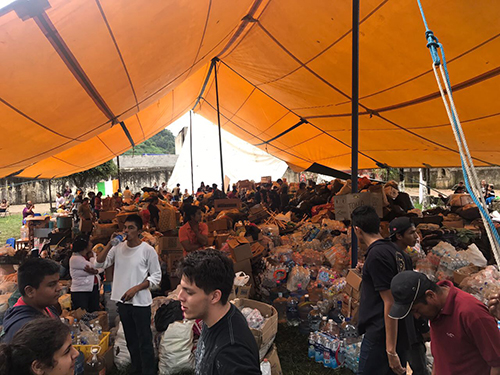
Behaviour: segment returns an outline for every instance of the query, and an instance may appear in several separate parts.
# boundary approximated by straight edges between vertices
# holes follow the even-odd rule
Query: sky
[[[6,6],[15,1],[16,0],[0,0],[0,9]]]

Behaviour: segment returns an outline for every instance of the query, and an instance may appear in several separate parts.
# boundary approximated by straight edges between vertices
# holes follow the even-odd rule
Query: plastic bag
[[[114,345],[114,362],[117,368],[123,371],[131,362],[130,354],[127,347],[126,341],[122,324],[120,321],[118,328],[116,339]]]
[[[486,259],[478,248],[475,244],[473,244],[468,247],[468,249],[463,252],[467,260],[471,263],[479,267],[486,267],[487,265],[487,261]]]
[[[237,286],[243,286],[247,284],[250,279],[250,276],[245,274],[245,272],[241,271],[236,273],[235,272],[234,285]]]
[[[255,329],[259,329],[262,325],[264,321],[264,318],[261,313],[258,309],[253,309],[249,307],[244,307],[241,311],[242,313],[245,317],[248,323],[249,327]]]
[[[162,334],[159,349],[159,375],[168,375],[184,371],[193,369],[194,357],[192,352],[193,348],[193,330],[194,320],[186,320],[182,321],[177,321],[169,325],[167,330]]]
[[[297,289],[298,284],[301,284],[303,290],[307,289],[310,279],[310,272],[307,268],[300,266],[296,266],[292,268],[289,274],[287,284],[287,288],[290,292],[298,290]]]

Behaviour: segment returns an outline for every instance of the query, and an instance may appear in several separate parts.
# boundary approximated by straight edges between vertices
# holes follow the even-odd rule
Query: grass
[[[11,214],[5,217],[0,217],[0,246],[4,245],[8,238],[15,237],[13,238],[20,239],[20,230],[22,223],[22,214]]]

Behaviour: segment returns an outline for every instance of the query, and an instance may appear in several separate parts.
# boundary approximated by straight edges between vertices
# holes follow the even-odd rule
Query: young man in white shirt
[[[111,299],[117,302],[119,315],[123,326],[128,348],[131,356],[132,368],[132,374],[152,375],[157,373],[153,347],[151,328],[150,329],[152,296],[149,288],[152,284],[159,285],[161,280],[161,270],[157,254],[153,247],[139,239],[139,234],[143,226],[142,218],[135,214],[127,217],[124,226],[123,236],[126,236],[126,240],[114,246],[109,242],[105,248],[97,257],[96,268],[107,268],[114,264],[114,272]]]

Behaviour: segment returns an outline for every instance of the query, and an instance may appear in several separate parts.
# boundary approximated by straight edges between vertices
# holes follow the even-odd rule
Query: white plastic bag
[[[486,267],[487,265],[487,261],[486,259],[478,248],[475,244],[471,244],[465,252],[466,254],[466,258],[468,261],[476,266],[481,267]]]
[[[159,375],[168,375],[183,371],[184,370],[192,370],[194,363],[194,357],[192,352],[193,348],[193,330],[194,320],[186,320],[182,321],[177,321],[169,325],[167,329],[162,335],[159,351]]]
[[[119,324],[115,342],[114,347],[114,363],[118,369],[125,369],[131,362],[130,354],[127,347],[126,341],[122,324],[121,325],[121,321]]]
[[[234,285],[235,286],[245,286],[248,282],[250,280],[250,276],[245,274],[245,272],[241,271],[236,273],[235,272]]]

